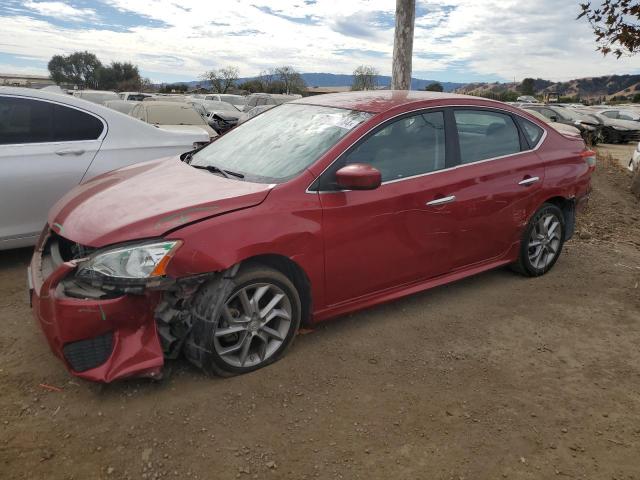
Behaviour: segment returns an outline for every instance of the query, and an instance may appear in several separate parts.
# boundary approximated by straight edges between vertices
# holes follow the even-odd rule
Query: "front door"
[[[325,274],[328,305],[335,305],[344,301],[447,272],[450,268],[450,256],[455,226],[448,203],[437,202],[433,205],[426,205],[433,199],[442,199],[447,172],[438,173],[446,164],[444,116],[443,111],[430,111],[400,118],[380,127],[353,147],[324,174],[320,183],[320,198],[323,211],[323,230],[325,246]],[[366,163],[380,170],[383,183],[378,189],[369,191],[339,191],[335,184],[335,172],[345,164]]]

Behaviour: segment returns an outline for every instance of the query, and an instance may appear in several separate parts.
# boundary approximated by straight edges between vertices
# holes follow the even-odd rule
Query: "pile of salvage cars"
[[[529,113],[546,122],[552,127],[566,135],[579,135],[584,139],[587,145],[594,146],[600,143],[615,144],[638,143],[628,164],[628,169],[633,172],[640,167],[640,126],[640,106],[634,104],[620,105],[601,105],[587,106],[580,104],[555,103],[549,104],[532,102],[507,102],[510,104],[525,110]]]
[[[600,143],[619,144],[640,141],[640,107],[633,105],[624,105],[616,106],[604,105],[586,106],[582,104],[557,103],[551,104],[528,102],[511,102],[510,104],[526,110],[538,117],[542,118],[552,126],[565,133],[573,133],[580,134],[589,145],[596,145]]]

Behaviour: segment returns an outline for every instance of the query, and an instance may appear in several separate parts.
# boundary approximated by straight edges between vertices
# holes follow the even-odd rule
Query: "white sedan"
[[[68,191],[76,185],[105,172],[132,164],[182,153],[209,142],[207,132],[181,133],[165,131],[103,106],[70,96],[26,88],[0,87],[0,250],[33,245],[45,223],[48,210]]]

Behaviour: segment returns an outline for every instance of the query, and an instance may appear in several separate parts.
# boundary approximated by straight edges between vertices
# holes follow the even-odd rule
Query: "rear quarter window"
[[[53,111],[54,123],[54,141],[71,141],[94,140],[99,138],[104,128],[104,123],[92,115],[75,109],[58,105],[54,105]]]
[[[540,141],[544,133],[543,129],[532,122],[526,119],[520,118],[519,120],[522,127],[523,132],[528,143],[531,148],[535,148]]]

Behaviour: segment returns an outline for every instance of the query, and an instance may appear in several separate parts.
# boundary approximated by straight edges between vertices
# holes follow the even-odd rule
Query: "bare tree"
[[[355,91],[358,90],[374,90],[377,86],[377,79],[380,73],[372,66],[361,65],[354,70],[353,75],[353,81],[351,89]]]
[[[409,90],[411,86],[412,62],[412,57],[415,17],[415,0],[396,0],[396,15],[394,44],[391,89],[396,90]]]
[[[229,66],[229,67],[222,68],[205,72],[201,77],[202,79],[210,82],[213,90],[217,93],[226,93],[230,87],[232,87],[239,77],[239,72],[237,68]]]
[[[300,74],[291,66],[284,66],[282,67],[275,68],[273,72],[278,81],[281,82],[285,94],[299,93],[303,93],[306,88],[306,83]]]

